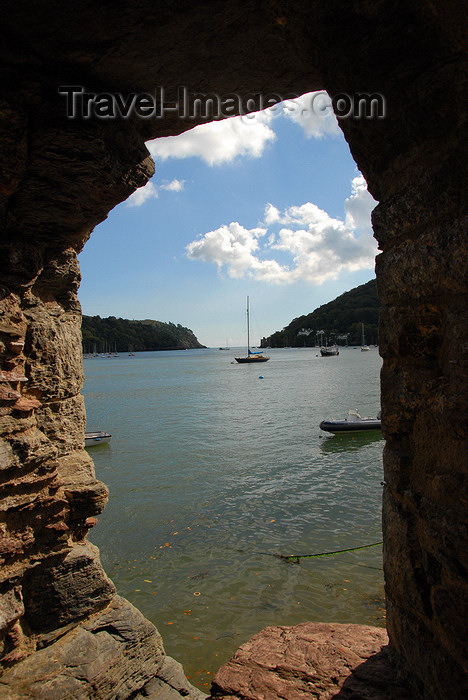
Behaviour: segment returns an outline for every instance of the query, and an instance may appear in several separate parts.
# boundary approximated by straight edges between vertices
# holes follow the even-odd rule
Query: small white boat
[[[364,327],[364,323],[361,324],[362,328],[362,332],[361,347],[361,352],[368,351],[369,351],[370,347],[366,344],[365,339]]]
[[[111,437],[111,434],[105,431],[96,431],[92,432],[85,432],[85,448],[93,446],[99,444],[108,443]]]
[[[323,420],[319,426],[324,431],[336,434],[341,433],[360,432],[364,432],[372,430],[381,430],[381,415],[380,410],[376,418],[363,417],[355,410],[349,410],[347,418],[340,420],[333,419],[331,420]]]

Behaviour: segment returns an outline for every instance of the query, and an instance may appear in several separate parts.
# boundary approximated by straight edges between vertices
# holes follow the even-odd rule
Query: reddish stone
[[[18,340],[14,341],[10,341],[9,343],[9,347],[10,351],[14,353],[16,355],[20,354],[23,349],[24,345],[24,341],[22,340]]]
[[[210,698],[214,700],[225,698],[232,700],[277,700],[282,697],[291,700],[329,700],[335,697],[345,697],[368,698],[374,700],[410,700],[411,696],[408,691],[397,679],[397,673],[391,662],[387,649],[388,637],[384,629],[352,624],[306,622],[293,627],[269,627],[258,633],[238,649],[231,660],[218,671],[215,677]]]
[[[53,530],[58,531],[66,531],[69,529],[67,525],[62,521],[57,521],[59,522],[54,522],[49,524],[45,526],[45,529]]]
[[[12,389],[11,387],[0,384],[0,401],[16,401],[21,398],[20,393]]]
[[[33,410],[41,406],[41,402],[36,399],[26,398],[20,398],[13,406],[14,409],[23,412],[28,412]]]
[[[24,382],[28,381],[27,377],[23,373],[16,370],[6,370],[8,371],[2,370],[4,371],[0,371],[0,381],[13,382]]]

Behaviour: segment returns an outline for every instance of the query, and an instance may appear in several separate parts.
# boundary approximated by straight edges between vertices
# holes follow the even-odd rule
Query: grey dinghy
[[[347,418],[340,420],[323,420],[319,426],[324,431],[336,434],[341,433],[346,433],[365,432],[373,430],[381,430],[381,413],[379,412],[376,418],[361,417],[359,413],[355,410],[349,410]]]
[[[103,431],[96,431],[92,432],[85,432],[85,448],[90,447],[95,445],[109,442],[111,435],[110,433]]]

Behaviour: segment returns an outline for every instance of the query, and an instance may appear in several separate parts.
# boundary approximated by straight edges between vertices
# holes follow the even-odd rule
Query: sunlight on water
[[[293,625],[306,620],[349,622],[384,626],[381,546],[348,553],[290,563],[274,555],[323,553],[381,541],[382,441],[380,433],[332,437],[318,429],[321,419],[345,417],[349,408],[357,408],[362,415],[375,416],[379,409],[379,376],[381,361],[376,348],[367,353],[344,347],[338,357],[318,358],[316,349],[271,349],[271,360],[260,368],[232,363],[235,353],[206,350],[138,354],[134,357],[85,359],[87,428],[108,430],[112,435],[111,443],[91,449],[97,476],[110,487],[110,501],[89,538],[100,547],[102,562],[121,594],[138,607],[162,632],[166,652],[181,661],[191,681],[206,691],[217,668],[229,658],[239,645],[266,625]]]

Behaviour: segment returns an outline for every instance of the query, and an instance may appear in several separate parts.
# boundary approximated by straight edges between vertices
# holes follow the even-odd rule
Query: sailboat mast
[[[249,296],[247,296],[247,344],[248,354],[250,350],[250,329],[249,324],[250,326],[249,317]]]

